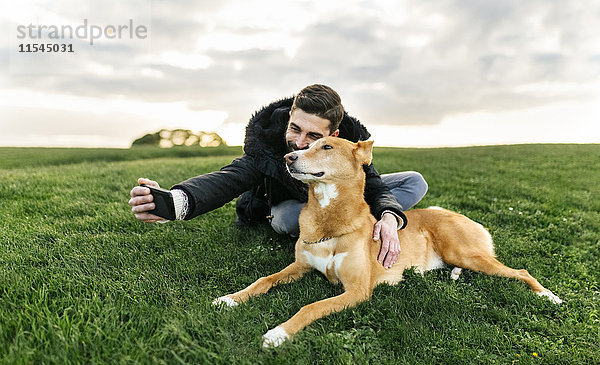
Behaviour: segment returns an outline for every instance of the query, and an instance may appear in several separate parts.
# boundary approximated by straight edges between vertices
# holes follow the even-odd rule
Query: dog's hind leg
[[[458,267],[454,267],[452,271],[451,272],[451,278],[454,280],[458,280],[462,272],[462,268]]]
[[[214,305],[225,304],[231,307],[247,300],[251,297],[266,293],[272,287],[281,283],[288,283],[298,279],[312,269],[310,266],[300,263],[296,261],[277,273],[259,279],[246,288],[238,292],[217,298],[212,302]]]
[[[466,259],[461,260],[460,266],[475,271],[482,272],[487,274],[500,276],[518,279],[528,284],[533,291],[540,296],[546,297],[555,304],[563,303],[561,299],[543,286],[524,269],[516,270],[508,267],[504,265],[492,256],[484,254],[470,256]]]

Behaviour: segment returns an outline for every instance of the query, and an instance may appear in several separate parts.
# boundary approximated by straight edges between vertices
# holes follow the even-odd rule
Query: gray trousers
[[[420,173],[412,171],[401,172],[381,175],[382,180],[390,189],[392,193],[404,210],[408,210],[419,202],[427,192],[428,186],[422,175]],[[271,225],[276,232],[280,234],[288,234],[294,236],[298,236],[299,232],[299,225],[298,221],[301,209],[306,204],[296,200],[286,200],[271,208],[271,214],[273,217],[271,221]]]

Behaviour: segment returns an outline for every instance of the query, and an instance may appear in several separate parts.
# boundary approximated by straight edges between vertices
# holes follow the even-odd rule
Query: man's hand
[[[378,258],[378,262],[383,264],[386,269],[389,269],[396,261],[401,251],[397,230],[398,226],[396,217],[390,213],[384,213],[381,220],[374,225],[373,240],[376,241],[381,238],[382,244]]]
[[[160,221],[164,221],[164,219],[158,216],[146,212],[154,209],[155,205],[153,202],[153,197],[148,188],[139,186],[135,186],[130,193],[131,198],[128,205],[132,206],[132,211],[137,219],[146,222],[151,223]],[[144,184],[155,187],[159,187],[158,183],[149,179],[139,178],[138,180],[138,184]]]

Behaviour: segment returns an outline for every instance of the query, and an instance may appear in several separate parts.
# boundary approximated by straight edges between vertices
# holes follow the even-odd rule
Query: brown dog
[[[245,289],[216,299],[213,303],[234,306],[252,297],[266,292],[275,285],[295,281],[314,268],[320,271],[333,283],[341,282],[346,290],[343,294],[307,305],[291,318],[265,334],[263,346],[267,347],[279,345],[316,319],[351,306],[368,299],[377,285],[384,282],[394,284],[402,280],[403,271],[414,266],[419,273],[442,267],[444,263],[455,266],[452,272],[452,278],[457,280],[462,268],[521,280],[528,284],[534,292],[558,304],[563,301],[544,287],[525,270],[516,270],[506,267],[495,258],[491,236],[484,227],[457,213],[439,208],[412,210],[405,213],[409,222],[405,229],[398,232],[402,251],[393,267],[387,270],[376,260],[382,243],[372,241],[373,227],[376,221],[363,197],[365,177],[362,165],[370,163],[372,156],[372,141],[354,143],[335,137],[326,137],[315,142],[309,149],[293,152],[285,156],[288,169],[293,177],[309,184],[309,201],[299,216],[300,235],[295,248],[295,261],[280,272],[260,279]]]

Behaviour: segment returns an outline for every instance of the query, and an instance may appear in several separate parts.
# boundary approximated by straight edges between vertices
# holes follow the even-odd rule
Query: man
[[[345,113],[339,95],[327,86],[318,84],[305,87],[296,97],[274,102],[255,113],[247,126],[244,147],[244,155],[218,171],[188,179],[172,188],[177,219],[190,219],[219,207],[239,196],[236,208],[239,222],[245,224],[268,220],[277,233],[297,235],[299,230],[298,218],[301,210],[308,198],[308,186],[290,176],[285,166],[283,156],[290,151],[308,148],[311,143],[327,135],[336,136],[355,142],[368,139],[371,135],[358,120]],[[401,250],[396,231],[405,227],[408,222],[402,211],[410,208],[420,201],[427,191],[427,184],[418,172],[404,172],[380,176],[372,164],[364,167],[366,174],[365,198],[378,222],[374,226],[373,240],[381,239],[383,243],[377,260],[389,269],[396,260]],[[129,203],[137,219],[147,222],[162,221],[160,217],[147,213],[154,208],[149,189],[138,186],[132,189]],[[159,187],[156,181],[140,178],[137,183]]]

